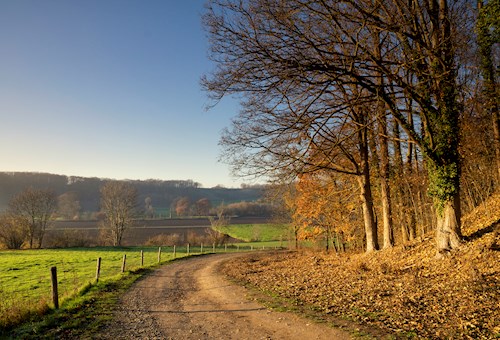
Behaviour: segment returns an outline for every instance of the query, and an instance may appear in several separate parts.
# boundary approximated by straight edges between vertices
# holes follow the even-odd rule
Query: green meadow
[[[217,227],[217,230],[222,233],[227,234],[232,237],[247,242],[258,242],[283,241],[289,239],[289,226],[284,224],[239,224],[237,225],[232,225]]]
[[[99,282],[108,283],[120,281],[127,273],[158,265],[158,247],[96,247],[91,248],[42,249],[30,250],[0,250],[0,331],[23,322],[34,315],[40,315],[45,313],[53,307],[52,298],[51,267],[57,267],[58,294],[60,305],[81,295],[96,284],[97,259],[101,258]],[[217,247],[216,252],[270,249],[287,246],[288,228],[283,225],[261,224],[263,225],[231,225],[219,228],[219,230],[233,237],[247,242],[231,244]],[[189,255],[187,247],[177,247],[174,255],[173,247],[161,247],[161,263],[165,263],[175,258],[180,258],[193,254],[208,253],[213,251],[212,246],[202,247],[198,245],[189,247]],[[125,268],[126,274],[122,274],[122,266],[124,254],[126,257]],[[144,254],[141,261],[141,250]]]
[[[141,250],[143,250],[144,268],[158,263],[158,247],[130,248],[121,248],[103,247],[101,248],[94,248],[23,250],[12,251],[6,250],[0,252],[0,328],[13,324],[26,313],[45,309],[52,305],[51,267],[57,267],[58,291],[60,304],[69,297],[76,296],[78,292],[96,281],[97,258],[101,258],[101,266],[99,279],[104,281],[116,279],[120,276],[124,256],[126,254],[125,271],[135,270],[141,267]],[[161,262],[170,261],[174,256],[171,248],[162,248]],[[182,257],[187,255],[179,250],[175,257]]]

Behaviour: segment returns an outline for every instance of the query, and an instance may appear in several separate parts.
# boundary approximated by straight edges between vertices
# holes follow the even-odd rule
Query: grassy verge
[[[54,265],[57,269],[59,297],[60,305],[66,300],[79,295],[81,291],[95,283],[97,258],[101,257],[100,281],[105,282],[112,280],[121,273],[123,257],[126,254],[126,270],[138,270],[158,263],[158,247],[129,248],[103,247],[86,249],[81,248],[10,251],[0,251],[0,311],[0,330],[10,328],[35,316],[44,314],[52,307],[51,296],[52,292],[51,288],[50,269]],[[174,255],[169,248],[162,249],[161,262],[170,261]],[[176,253],[176,257],[181,257],[187,255],[180,250]],[[141,249],[143,253],[143,260],[141,256]]]
[[[67,338],[91,338],[94,333],[108,321],[111,319],[113,308],[122,293],[126,291],[135,281],[144,275],[152,271],[152,268],[139,268],[93,284],[89,284],[82,289],[77,296],[66,300],[58,310],[51,310],[42,316],[37,313],[32,313],[25,322],[20,326],[9,329],[0,330],[0,337],[10,339],[29,339],[33,338],[42,339]]]

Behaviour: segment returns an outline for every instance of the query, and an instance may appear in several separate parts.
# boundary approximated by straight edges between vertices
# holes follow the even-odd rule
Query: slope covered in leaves
[[[247,282],[265,292],[292,300],[301,305],[306,305],[325,314],[355,321],[403,338],[408,337],[439,339],[490,339],[500,337],[500,239],[499,235],[500,205],[499,194],[464,218],[463,232],[465,240],[463,246],[442,259],[436,259],[433,237],[429,235],[406,246],[369,254],[341,255],[306,252],[292,252],[269,254],[254,254],[250,257],[242,258],[226,264],[224,269],[228,275],[239,281]]]

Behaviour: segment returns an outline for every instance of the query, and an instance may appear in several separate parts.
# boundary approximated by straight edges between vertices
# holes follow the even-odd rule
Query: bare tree
[[[225,208],[223,204],[220,204],[216,209],[216,216],[209,216],[208,218],[212,228],[216,229],[219,227],[221,227],[229,225],[232,218],[225,213]]]
[[[133,223],[133,218],[135,217],[137,208],[137,190],[129,183],[117,181],[109,181],[101,187],[101,208],[105,215],[105,218],[102,224],[103,230],[105,230],[110,238],[113,246],[120,246],[125,232]]]
[[[43,239],[45,232],[56,209],[57,203],[57,199],[55,193],[49,190],[35,189],[30,187],[12,198],[8,207],[8,213],[14,220],[18,224],[25,230],[26,236],[28,242],[29,248],[33,248],[35,243],[39,249],[42,247]]]

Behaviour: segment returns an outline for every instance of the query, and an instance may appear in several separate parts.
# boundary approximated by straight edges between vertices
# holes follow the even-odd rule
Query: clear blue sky
[[[211,70],[213,65],[207,59],[208,42],[201,25],[204,0],[0,0],[0,171],[30,171],[79,176],[124,179],[193,179],[208,188],[220,184],[229,187],[238,187],[242,181],[230,177],[227,165],[218,163],[220,131],[230,124],[230,120],[238,111],[237,102],[229,100],[206,112],[207,96],[198,85],[201,75]]]

